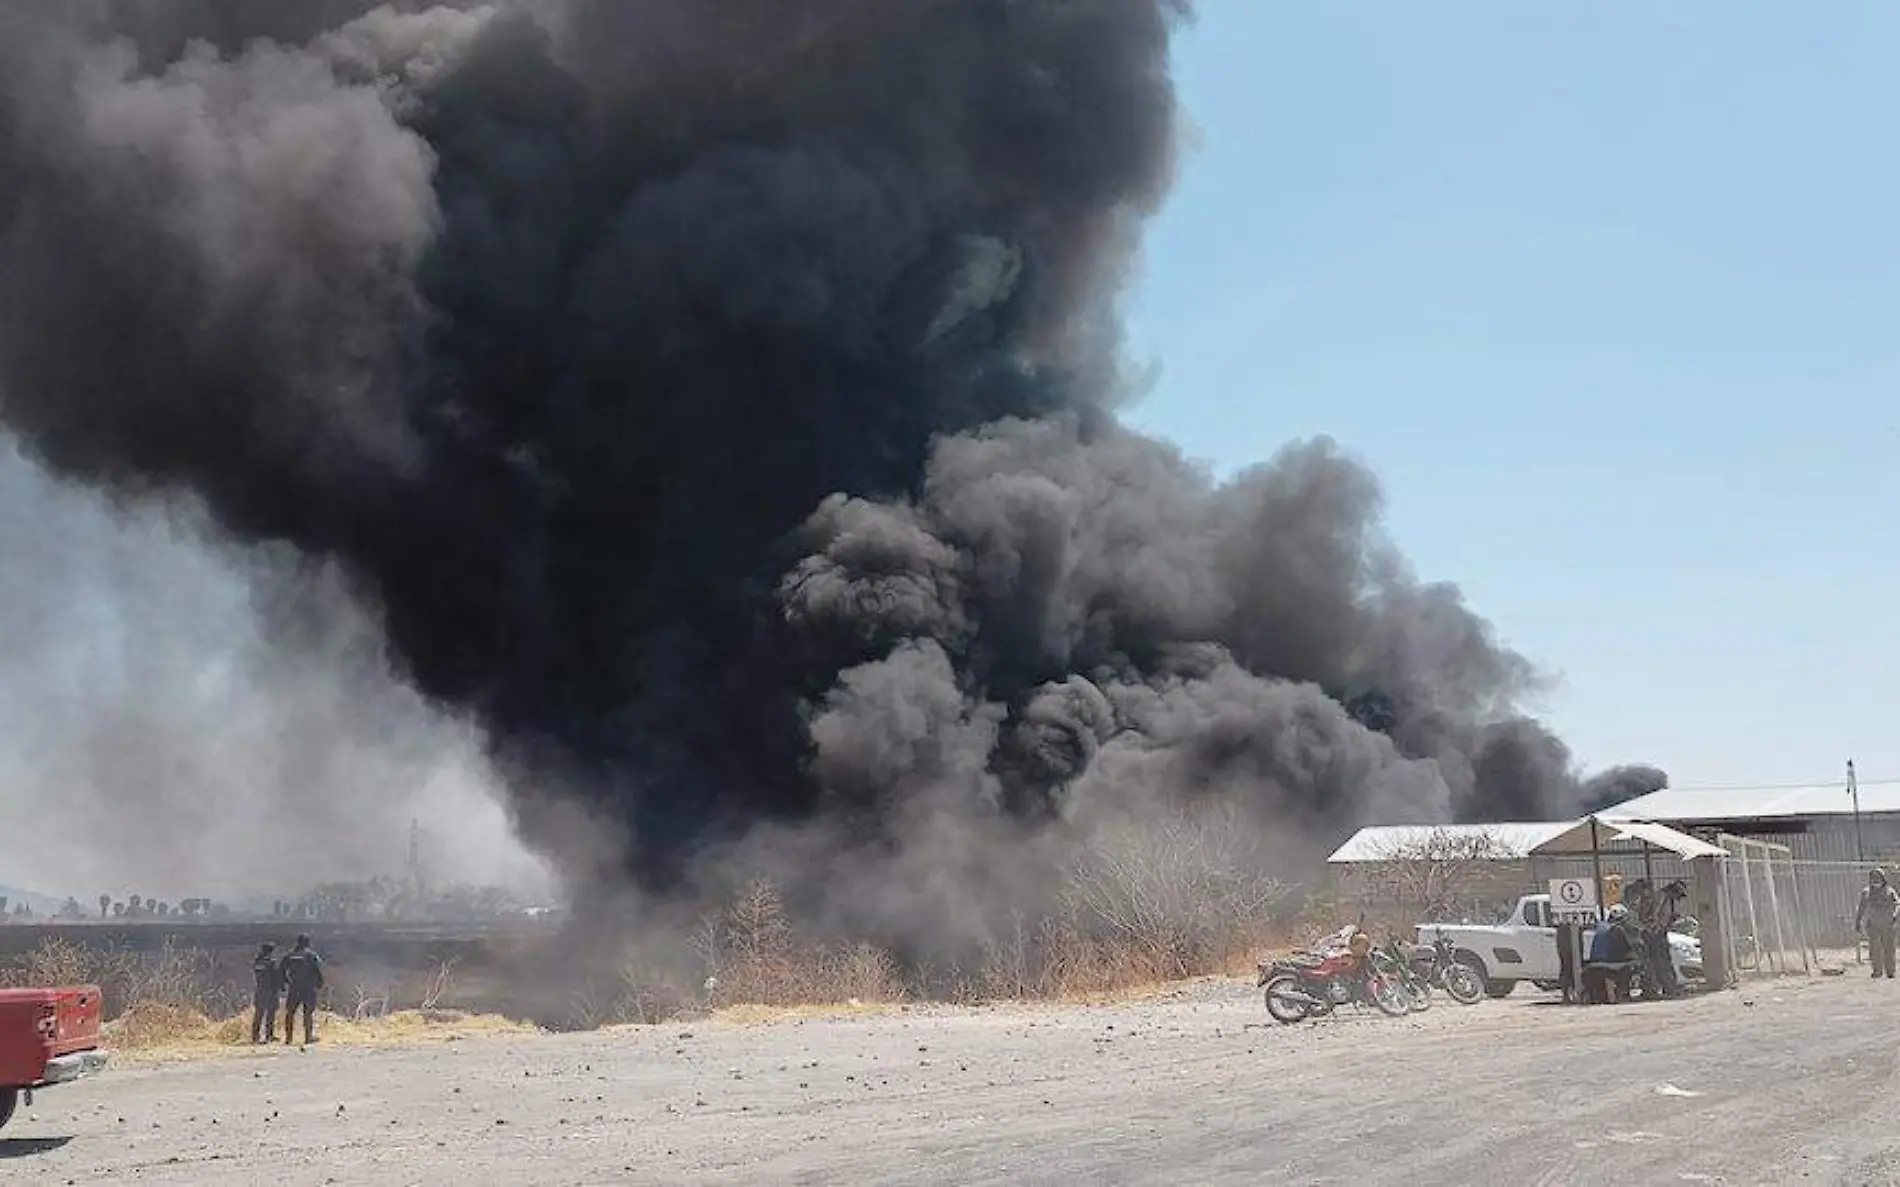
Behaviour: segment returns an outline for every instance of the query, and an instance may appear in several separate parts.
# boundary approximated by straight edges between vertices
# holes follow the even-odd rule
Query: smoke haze
[[[546,893],[547,875],[511,835],[501,793],[482,752],[478,730],[440,714],[391,678],[375,626],[340,594],[331,575],[286,551],[239,553],[206,545],[203,519],[182,503],[116,511],[90,492],[59,486],[9,448],[0,451],[0,607],[0,715],[8,726],[0,744],[0,881],[93,900],[95,895],[234,899],[255,894],[294,895],[321,883],[405,872],[410,820],[422,820],[424,870],[435,883],[496,881],[528,894]]]
[[[409,783],[433,760],[477,783],[492,762],[522,836],[577,877],[612,867],[653,890],[774,862],[851,925],[898,931],[949,901],[1032,893],[1066,838],[1177,800],[1236,804],[1274,836],[1316,839],[1370,820],[1536,818],[1572,811],[1583,793],[1566,747],[1523,711],[1539,681],[1449,586],[1420,582],[1382,534],[1378,482],[1331,441],[1301,442],[1225,484],[1113,416],[1127,394],[1116,300],[1176,165],[1168,41],[1186,9],[1163,0],[570,0],[530,5],[99,3],[0,14],[0,414],[36,463],[124,500],[195,499],[262,596],[324,590],[326,625],[267,609],[230,686],[272,692],[222,733],[119,709],[55,655],[41,656],[17,680],[77,682],[60,720],[88,723],[55,763],[99,811],[137,821],[149,800],[135,776],[80,756],[88,730],[128,739],[119,754],[195,764],[238,849],[286,826],[366,811],[346,788]],[[125,602],[103,609],[135,656],[181,675],[206,662],[217,617],[193,599],[196,620]],[[129,590],[125,574],[98,571],[30,581],[22,594],[80,614],[63,590]],[[417,693],[412,726],[363,699],[365,655]],[[81,566],[102,528],[43,549],[49,568]],[[869,907],[864,887],[904,888]]]

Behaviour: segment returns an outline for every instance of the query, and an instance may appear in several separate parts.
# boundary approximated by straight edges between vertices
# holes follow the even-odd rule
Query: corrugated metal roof
[[[1576,822],[1514,822],[1506,823],[1467,825],[1380,826],[1363,828],[1344,843],[1327,859],[1330,864],[1351,864],[1388,861],[1416,854],[1430,846],[1460,839],[1490,837],[1495,845],[1499,860],[1520,860],[1528,857],[1533,849],[1570,828]]]
[[[1602,852],[1617,842],[1636,841],[1686,859],[1728,856],[1723,849],[1658,823],[1612,819],[1599,816],[1595,835],[1595,851]],[[1588,818],[1562,826],[1560,833],[1534,847],[1533,855],[1590,854],[1593,850],[1591,829]]]
[[[1665,821],[1702,820],[1736,820],[1851,815],[1854,803],[1842,783],[1808,787],[1728,790],[1720,789],[1664,789],[1603,810],[1603,816]],[[1861,814],[1900,813],[1900,784],[1884,782],[1860,787]]]

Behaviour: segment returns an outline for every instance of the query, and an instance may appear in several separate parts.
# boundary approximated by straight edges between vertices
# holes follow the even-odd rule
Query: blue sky
[[[1159,386],[1129,417],[1225,472],[1266,457],[1287,439],[1328,433],[1383,476],[1391,531],[1427,578],[1455,580],[1507,640],[1562,680],[1543,708],[1587,764],[1657,761],[1680,786],[1835,779],[1853,756],[1863,779],[1900,776],[1900,159],[1891,119],[1900,111],[1900,4],[1275,4],[1218,0],[1179,42],[1176,74],[1192,128],[1177,189],[1151,231],[1131,312],[1137,351],[1160,365]]]

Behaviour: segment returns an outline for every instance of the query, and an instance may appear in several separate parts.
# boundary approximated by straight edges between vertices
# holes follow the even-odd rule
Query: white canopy
[[[1454,854],[1497,861],[1518,861],[1527,858],[1536,846],[1571,827],[1563,822],[1510,822],[1493,824],[1374,826],[1360,829],[1328,857],[1329,864],[1367,864],[1439,858]]]
[[[1597,817],[1595,844],[1592,839],[1592,818],[1586,818],[1566,827],[1560,832],[1532,848],[1532,856],[1588,855],[1617,842],[1630,842],[1671,853],[1685,860],[1707,857],[1720,858],[1727,856],[1725,849],[1655,822]]]
[[[1520,861],[1533,856],[1585,856],[1592,852],[1590,818],[1569,822],[1516,822],[1458,825],[1364,827],[1329,856],[1330,864],[1364,864],[1461,856],[1469,859]],[[1662,824],[1623,818],[1597,817],[1599,846],[1639,844],[1688,859],[1725,856],[1725,850]]]

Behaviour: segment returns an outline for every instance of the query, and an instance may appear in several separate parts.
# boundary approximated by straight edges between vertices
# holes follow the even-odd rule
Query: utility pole
[[[1864,865],[1866,861],[1862,839],[1860,805],[1858,794],[1857,778],[1854,760],[1850,759],[1847,763],[1847,786],[1852,802],[1857,861]]]
[[[419,819],[412,818],[408,851],[409,879],[418,908],[425,893],[421,855],[421,833]]]

